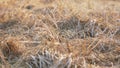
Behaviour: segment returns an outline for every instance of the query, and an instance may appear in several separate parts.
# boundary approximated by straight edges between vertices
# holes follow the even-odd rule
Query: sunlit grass
[[[119,51],[120,49],[119,44],[120,30],[119,26],[120,26],[119,20],[120,16],[119,9],[118,9],[120,6],[118,2],[111,1],[95,0],[12,0],[8,1],[8,2],[0,4],[1,13],[0,14],[0,62],[0,67],[9,68],[10,66],[14,68],[18,68],[22,66],[22,68],[45,68],[43,67],[57,68],[61,67],[62,68],[96,68],[111,67],[115,65],[115,64],[119,66]],[[5,1],[6,0],[1,0],[1,2]],[[9,65],[6,67],[4,66]]]

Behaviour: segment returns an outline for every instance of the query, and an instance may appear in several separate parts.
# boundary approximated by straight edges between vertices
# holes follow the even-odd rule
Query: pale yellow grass
[[[112,40],[106,36],[108,34],[102,35],[102,34],[97,37],[92,37],[81,39],[82,38],[69,39],[62,37],[58,34],[62,31],[62,29],[58,30],[57,29],[59,25],[57,23],[62,22],[60,21],[64,21],[68,24],[61,26],[66,28],[72,26],[66,26],[69,25],[67,22],[73,21],[72,25],[76,24],[73,22],[76,21],[76,19],[74,21],[74,17],[75,19],[76,17],[79,22],[84,22],[84,24],[90,22],[92,22],[88,24],[94,24],[93,22],[95,21],[95,25],[96,24],[100,26],[100,31],[103,27],[103,29],[107,28],[109,32],[110,31],[113,30],[113,32],[118,28],[120,24],[115,20],[120,19],[120,16],[116,14],[118,14],[120,10],[118,9],[120,6],[120,4],[117,2],[112,1],[94,0],[56,0],[50,3],[43,3],[43,1],[41,0],[24,0],[26,1],[19,0],[21,1],[15,0],[11,0],[4,4],[6,5],[1,7],[3,11],[6,11],[1,14],[0,23],[8,22],[7,23],[9,24],[9,20],[18,20],[19,24],[21,23],[25,25],[17,25],[14,27],[18,27],[17,29],[10,27],[10,29],[16,29],[13,31],[16,31],[21,34],[18,34],[16,33],[15,37],[8,38],[13,34],[15,33],[9,32],[11,34],[5,34],[5,39],[7,39],[7,41],[4,40],[4,45],[0,43],[0,45],[3,45],[3,50],[4,53],[6,50],[6,53],[9,57],[9,52],[8,53],[7,50],[11,52],[13,53],[13,56],[18,56],[15,54],[17,54],[23,58],[26,58],[26,56],[33,55],[33,53],[37,55],[38,51],[43,51],[43,53],[45,49],[52,53],[59,52],[57,53],[58,55],[62,54],[68,56],[71,54],[72,58],[76,59],[76,57],[83,57],[83,65],[84,68],[105,68],[103,65],[103,67],[96,64],[88,64],[84,57],[94,54],[93,50],[97,47],[98,47],[100,43],[106,43],[112,42],[110,43],[116,46],[113,42],[118,43],[116,40],[112,38]],[[67,30],[65,34],[70,35],[73,33],[71,30]],[[21,62],[17,61],[14,65],[16,66],[17,63],[19,66],[23,59],[22,58]],[[4,28],[0,30],[4,32],[4,31],[8,32],[9,31],[5,30],[7,27]],[[17,36],[20,35],[20,39],[18,40],[16,40],[16,36]],[[33,6],[32,8],[28,9],[27,6]],[[9,49],[6,47],[4,47],[6,44],[8,45]],[[108,59],[110,58],[105,56],[101,56]],[[110,19],[108,18],[112,16],[114,18]],[[33,46],[37,44],[33,44],[36,43],[40,45],[35,46]],[[6,9],[8,10],[8,8],[10,12],[7,12]],[[26,44],[27,43],[30,45],[26,46]],[[39,41],[37,41],[33,39],[37,39]],[[49,13],[50,9],[52,12]],[[48,11],[48,13],[44,13],[47,11]],[[1,36],[2,39],[3,38],[4,36]],[[77,60],[81,62],[82,62],[81,60]],[[55,27],[51,26],[54,25],[55,25]],[[44,39],[41,40],[41,37]],[[102,58],[97,58],[97,59],[101,59]],[[71,31],[70,33],[67,31]],[[63,23],[64,25],[64,22],[61,23],[62,24]],[[35,35],[36,37],[36,38],[34,38]],[[3,1],[4,0],[0,1],[3,2]],[[0,32],[1,34],[3,33],[1,32]],[[40,11],[35,11],[38,10]],[[90,26],[86,27],[87,28]],[[38,37],[40,37],[40,38],[37,38]],[[119,52],[119,47],[118,50]],[[81,49],[81,53],[80,51]]]

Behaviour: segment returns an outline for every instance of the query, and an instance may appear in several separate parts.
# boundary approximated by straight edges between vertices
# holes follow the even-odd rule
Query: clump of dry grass
[[[118,7],[116,2],[111,3],[111,1],[105,1],[109,3],[108,6],[103,3],[104,1],[99,1],[97,5],[95,0],[90,0],[92,1],[86,0],[82,1],[74,0],[65,1],[63,0],[59,1],[55,0],[35,0],[33,3],[33,0],[26,1],[18,0],[12,0],[0,5],[1,12],[0,15],[0,45],[1,49],[0,54],[1,61],[0,64],[4,66],[5,65],[9,64],[8,68],[12,67],[17,68],[21,67],[24,68],[78,68],[94,68],[111,67],[119,68],[120,56],[119,58],[120,45],[119,41],[120,33],[119,14],[119,10],[117,10]],[[116,4],[115,6],[113,5],[111,8],[111,4],[115,4]],[[113,7],[115,7],[114,11],[113,9],[112,11]],[[100,7],[100,9],[97,8]],[[102,7],[105,6],[107,7]]]
[[[9,38],[5,41],[3,42],[2,40],[2,46],[1,44],[2,49],[1,47],[3,54],[3,56],[7,58],[5,59],[3,60],[6,60],[11,64],[15,63],[19,58],[21,54],[22,56],[22,54],[25,50],[25,46],[20,43],[19,43],[18,39],[12,37],[10,38]]]

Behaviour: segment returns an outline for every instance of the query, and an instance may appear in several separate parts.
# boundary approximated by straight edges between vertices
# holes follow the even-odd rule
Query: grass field
[[[0,0],[0,68],[120,68],[120,8],[120,1],[118,0]]]

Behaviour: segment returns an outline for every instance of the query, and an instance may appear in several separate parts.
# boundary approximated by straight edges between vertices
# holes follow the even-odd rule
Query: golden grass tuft
[[[18,39],[14,38],[10,38],[6,40],[8,41],[5,42],[5,45],[2,45],[2,51],[3,51],[5,56],[10,56],[11,55],[18,56],[22,54],[24,52],[25,48],[19,41]]]

